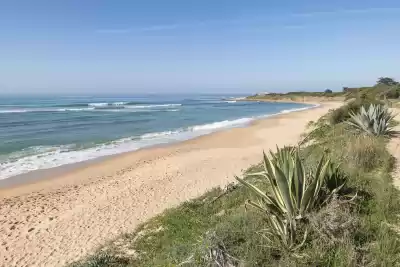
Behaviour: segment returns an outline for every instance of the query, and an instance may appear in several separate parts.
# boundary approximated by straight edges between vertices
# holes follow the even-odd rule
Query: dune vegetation
[[[345,93],[349,101],[309,125],[298,145],[290,147],[282,147],[264,154],[260,147],[260,164],[250,167],[237,181],[224,188],[216,188],[199,197],[167,211],[145,223],[133,232],[122,236],[99,249],[94,255],[72,265],[76,267],[125,266],[333,266],[397,266],[400,262],[400,243],[398,237],[398,216],[400,212],[399,192],[392,184],[392,171],[395,161],[387,149],[387,142],[397,134],[393,129],[396,122],[380,95],[362,90]]]
[[[325,100],[329,101],[334,100],[347,100],[352,98],[371,99],[369,100],[380,99],[378,100],[397,99],[400,97],[400,83],[389,77],[382,77],[377,80],[376,85],[365,87],[358,87],[354,88],[348,87],[343,87],[341,91],[337,91],[335,92],[330,89],[326,89],[321,92],[299,91],[284,93],[261,93],[250,96],[245,99],[249,100],[259,100],[282,101],[318,101]]]

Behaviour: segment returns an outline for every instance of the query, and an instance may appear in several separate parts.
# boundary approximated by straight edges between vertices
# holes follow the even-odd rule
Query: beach
[[[166,209],[199,195],[216,186],[224,186],[234,180],[234,175],[239,175],[251,165],[260,162],[263,150],[267,151],[279,146],[296,144],[309,121],[316,120],[332,108],[340,106],[341,102],[324,102],[318,107],[257,120],[247,127],[230,129],[195,138],[190,140],[160,147],[154,147],[126,153],[85,164],[76,168],[54,173],[54,177],[0,189],[0,251],[0,266],[61,266],[78,259],[92,252],[99,246],[121,234],[129,232],[141,223]]]

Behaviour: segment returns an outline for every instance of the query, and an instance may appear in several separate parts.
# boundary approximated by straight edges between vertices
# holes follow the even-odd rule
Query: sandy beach
[[[341,102],[324,102],[317,108],[280,115],[257,121],[248,127],[226,130],[183,142],[162,147],[151,148],[123,154],[88,164],[84,164],[78,168],[54,173],[54,177],[12,187],[0,189],[0,266],[61,266],[85,256],[99,246],[123,233],[132,231],[137,225],[155,215],[188,199],[195,197],[216,186],[223,186],[234,180],[233,174],[240,175],[243,170],[260,161],[262,150],[273,149],[277,146],[296,144],[309,121],[318,119],[330,109],[340,106]]]

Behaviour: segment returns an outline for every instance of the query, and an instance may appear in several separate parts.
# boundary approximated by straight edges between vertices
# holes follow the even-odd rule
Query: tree
[[[392,78],[388,77],[380,77],[379,79],[378,77],[377,85],[384,85],[391,86],[396,85],[399,83]]]
[[[332,94],[333,93],[331,89],[325,89],[324,93],[327,94]]]

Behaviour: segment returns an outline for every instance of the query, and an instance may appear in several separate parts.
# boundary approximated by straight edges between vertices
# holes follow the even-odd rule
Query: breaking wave
[[[38,146],[12,153],[7,158],[0,161],[0,179],[4,179],[36,170],[42,169],[46,169],[93,159],[104,156],[113,155],[155,145],[181,141],[207,134],[224,129],[244,126],[259,118],[308,109],[317,106],[311,106],[294,109],[283,110],[279,113],[221,121],[198,125],[172,130],[158,132],[148,133],[138,136],[134,136],[96,145],[89,147],[84,147],[73,144],[57,146]],[[161,105],[150,105],[146,107],[161,107]],[[169,107],[173,105],[178,106],[181,104],[165,104]]]

